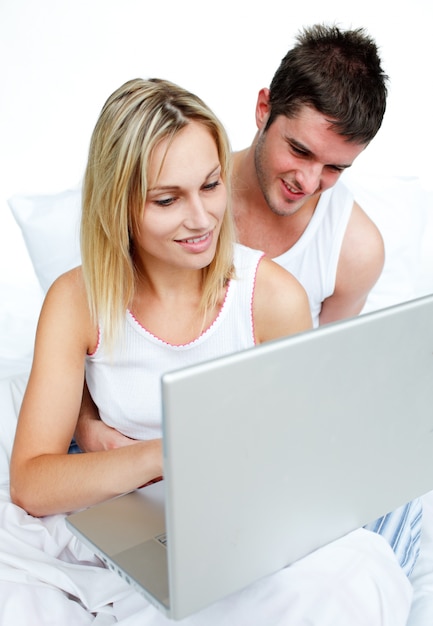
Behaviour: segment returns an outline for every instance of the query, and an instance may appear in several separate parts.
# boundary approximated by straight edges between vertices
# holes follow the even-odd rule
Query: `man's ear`
[[[259,92],[256,105],[256,124],[258,129],[261,130],[265,127],[270,114],[269,93],[269,88],[262,88]]]

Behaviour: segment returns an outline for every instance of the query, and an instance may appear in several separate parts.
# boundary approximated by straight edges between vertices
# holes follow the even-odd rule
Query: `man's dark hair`
[[[271,110],[266,129],[270,126],[275,118],[280,115],[294,118],[304,104],[310,106],[329,119],[332,127],[349,141],[366,144],[375,136],[381,125],[386,108],[387,86],[388,77],[383,71],[375,42],[362,28],[344,31],[335,26],[315,25],[301,30],[296,39],[297,43],[284,57],[272,80],[270,87],[270,102]]]

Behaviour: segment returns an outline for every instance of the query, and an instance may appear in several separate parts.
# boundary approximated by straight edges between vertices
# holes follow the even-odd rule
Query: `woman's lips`
[[[213,231],[211,231],[199,236],[180,239],[176,240],[176,244],[177,243],[190,252],[199,253],[206,251],[210,246],[212,242],[213,236]]]

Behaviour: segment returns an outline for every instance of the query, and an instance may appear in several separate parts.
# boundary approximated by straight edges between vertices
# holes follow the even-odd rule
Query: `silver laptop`
[[[67,524],[100,558],[170,617],[180,619],[273,572],[433,488],[433,295],[273,342],[165,375],[162,381],[165,480],[70,516]]]

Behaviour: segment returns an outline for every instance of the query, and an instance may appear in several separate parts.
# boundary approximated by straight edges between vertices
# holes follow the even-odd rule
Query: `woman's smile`
[[[191,252],[198,253],[202,252],[208,249],[212,242],[213,236],[213,231],[210,231],[200,236],[182,239],[174,240],[181,246]]]

